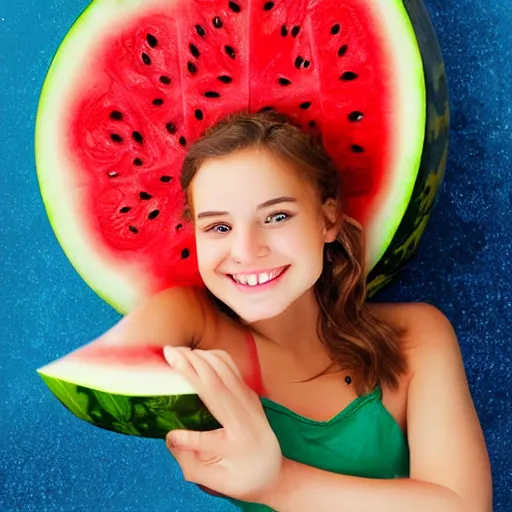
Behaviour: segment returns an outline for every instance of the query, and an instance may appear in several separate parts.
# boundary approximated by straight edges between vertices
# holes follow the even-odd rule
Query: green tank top
[[[389,479],[409,476],[409,450],[407,440],[398,424],[382,403],[381,387],[377,387],[374,391],[366,395],[358,397],[343,410],[328,421],[322,422],[310,420],[262,396],[261,400],[268,420],[279,441],[284,457],[334,473],[360,477]],[[232,503],[244,511],[257,512],[272,511],[269,507],[263,505],[243,502],[227,498]]]

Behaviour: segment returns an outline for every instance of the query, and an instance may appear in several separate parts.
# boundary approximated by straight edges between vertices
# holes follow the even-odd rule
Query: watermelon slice
[[[178,176],[187,147],[212,124],[233,111],[275,108],[284,112],[306,130],[316,130],[344,175],[346,212],[361,221],[368,239],[366,261],[372,293],[387,283],[413,254],[425,227],[444,172],[448,133],[448,106],[443,62],[428,15],[419,0],[144,0],[93,0],[69,31],[54,58],[43,86],[36,121],[36,164],[41,193],[55,234],[74,268],[95,291],[120,312],[127,313],[144,298],[170,286],[200,283],[192,229],[181,217],[183,202]]]
[[[167,432],[174,429],[211,430],[220,426],[204,405],[188,382],[170,367],[165,360],[162,347],[144,345],[136,346],[116,346],[97,340],[37,370],[48,387],[64,406],[77,417],[100,428],[124,434],[153,438],[165,438]]]

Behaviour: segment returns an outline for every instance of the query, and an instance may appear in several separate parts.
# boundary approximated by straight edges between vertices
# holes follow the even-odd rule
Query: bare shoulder
[[[405,330],[404,343],[404,350],[411,365],[415,366],[415,361],[422,358],[428,353],[442,351],[458,351],[459,345],[452,324],[443,312],[433,305],[423,302],[413,302],[409,303],[373,303],[369,305],[370,310],[380,319]]]
[[[468,385],[461,352],[455,331],[445,314],[436,307],[423,303],[383,305],[372,306],[373,312],[381,318],[407,328],[405,343],[410,370],[410,376],[407,386],[407,431],[410,450],[411,478],[433,483],[448,488],[459,497],[463,510],[492,511],[492,481],[489,459],[483,434]]]

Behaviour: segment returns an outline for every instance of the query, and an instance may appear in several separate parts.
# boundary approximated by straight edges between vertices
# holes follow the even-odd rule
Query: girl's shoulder
[[[398,388],[391,389],[384,386],[382,389],[384,405],[396,419],[403,429],[407,431],[407,407],[410,402],[410,393],[413,380],[424,368],[428,364],[431,371],[436,368],[431,362],[446,360],[450,361],[450,365],[455,366],[460,365],[461,360],[459,347],[453,328],[445,315],[436,307],[427,303],[418,302],[414,303],[374,303],[368,304],[370,311],[381,320],[389,324],[404,330],[405,334],[402,339],[403,349],[407,361],[408,369],[406,373],[399,378]]]
[[[368,307],[375,316],[384,321],[405,331],[403,339],[403,349],[409,361],[414,358],[416,354],[437,349],[440,344],[446,344],[447,340],[456,341],[453,327],[444,313],[433,305],[423,302],[412,302],[408,303],[369,303]]]

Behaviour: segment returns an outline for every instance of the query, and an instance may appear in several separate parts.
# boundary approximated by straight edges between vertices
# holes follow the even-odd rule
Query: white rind
[[[178,373],[169,366],[156,367],[152,365],[144,365],[102,364],[100,360],[94,361],[89,358],[83,360],[70,354],[63,358],[38,369],[38,374],[88,388],[114,394],[119,394],[131,397],[140,396],[172,396],[190,394],[196,394],[194,388]]]

